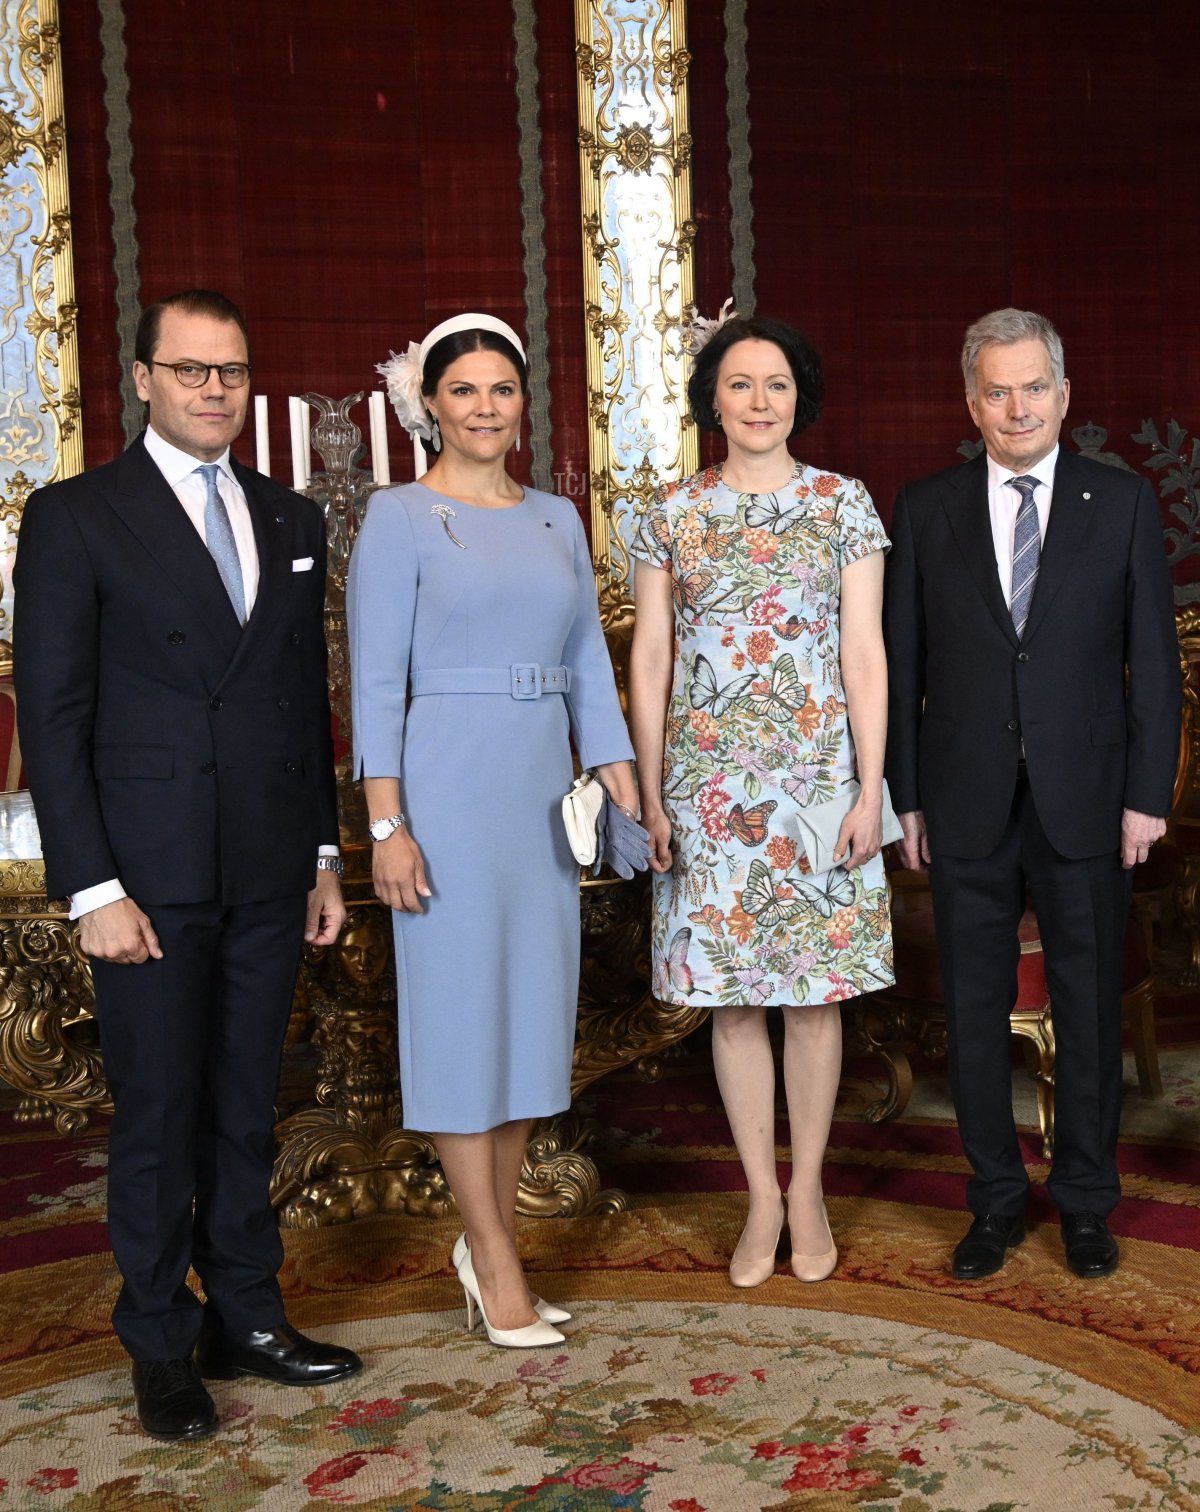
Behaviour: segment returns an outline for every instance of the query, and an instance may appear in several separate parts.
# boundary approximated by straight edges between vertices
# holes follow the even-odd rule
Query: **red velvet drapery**
[[[1120,4],[1063,0],[1018,19],[994,9],[863,0],[842,7],[798,8],[792,0],[754,0],[749,7],[749,109],[758,308],[805,325],[826,361],[829,389],[825,415],[800,446],[813,461],[863,477],[886,515],[899,482],[954,462],[958,443],[971,434],[956,363],[963,327],[980,312],[1010,302],[1044,310],[1063,332],[1073,386],[1069,427],[1091,420],[1109,431],[1108,446],[1136,465],[1145,454],[1129,437],[1145,416],[1200,427],[1198,268],[1200,151],[1185,70],[1200,51],[1200,7],[1176,0],[1136,13]],[[524,299],[512,9],[506,4],[449,5],[371,0],[336,8],[321,0],[124,0],[140,279],[144,299],[196,282],[220,287],[245,306],[252,327],[257,387],[277,400],[311,386],[337,395],[374,384],[373,363],[447,314],[474,304],[523,325]],[[562,0],[538,0],[538,46],[556,486],[586,504],[587,453],[573,8]],[[64,16],[64,56],[87,462],[101,461],[121,447],[99,14],[79,5]],[[723,0],[689,0],[698,303],[711,313],[730,290]],[[274,471],[288,477],[284,413],[274,404]],[[393,475],[408,476],[409,447],[393,427]]]

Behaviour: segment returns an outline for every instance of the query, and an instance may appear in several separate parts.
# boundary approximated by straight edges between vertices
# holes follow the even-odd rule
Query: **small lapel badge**
[[[1084,500],[1090,500],[1091,496],[1090,492],[1084,492],[1082,496]]]

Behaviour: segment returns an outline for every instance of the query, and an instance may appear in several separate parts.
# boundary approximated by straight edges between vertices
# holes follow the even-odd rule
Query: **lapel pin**
[[[545,528],[552,528],[552,522],[548,521],[544,521]]]
[[[284,517],[280,516],[275,516],[275,522],[279,524],[284,524],[285,522]]]
[[[1084,492],[1082,496],[1084,500],[1090,500],[1091,496],[1090,492]]]

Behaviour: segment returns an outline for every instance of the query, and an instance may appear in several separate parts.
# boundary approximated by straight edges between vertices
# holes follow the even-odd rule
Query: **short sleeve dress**
[[[529,488],[519,504],[503,509],[476,508],[414,483],[374,495],[352,556],[347,596],[355,775],[399,778],[413,836],[422,849],[432,894],[421,913],[394,912],[401,1085],[405,1124],[432,1133],[476,1133],[515,1119],[548,1116],[568,1108],[579,977],[579,867],[569,848],[560,806],[572,780],[572,739],[585,767],[633,758],[600,620],[592,559],[579,516],[570,501]],[[541,673],[566,666],[570,679],[565,694],[558,677],[542,692]]]
[[[799,464],[788,486],[771,495],[738,494],[713,467],[661,490],[640,522],[633,553],[673,575],[676,652],[664,756],[663,797],[673,834],[674,868],[654,879],[653,966],[655,996],[679,1004],[814,1004],[848,998],[893,983],[890,917],[881,856],[855,870],[813,875],[787,825],[795,809],[832,798],[857,771],[840,669],[839,598],[841,568],[891,544],[861,482]]]

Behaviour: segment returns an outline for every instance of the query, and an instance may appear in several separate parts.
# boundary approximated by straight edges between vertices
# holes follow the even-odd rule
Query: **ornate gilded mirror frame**
[[[686,409],[687,363],[680,344],[680,328],[694,300],[691,158],[687,88],[686,6],[683,0],[576,0],[576,51],[579,106],[586,327],[592,543],[607,628],[628,608],[630,565],[628,542],[636,521],[660,482],[686,475],[698,466],[698,437]]]
[[[579,104],[592,541],[604,625],[620,683],[624,683],[632,621],[630,539],[658,485],[696,470],[699,454],[697,431],[685,408],[688,365],[680,340],[694,300],[691,140],[688,124],[685,0],[576,0],[576,55]],[[660,1074],[660,1056],[707,1018],[707,1008],[683,1009],[658,1002],[650,992],[647,877],[628,883],[603,875],[585,880],[582,891],[583,953],[573,1085],[577,1092],[606,1072],[633,1062],[648,1079]]]
[[[0,0],[0,386],[4,401],[0,416],[0,692],[8,712],[3,748],[9,789],[20,779],[20,752],[12,727],[11,574],[22,510],[32,489],[83,469],[79,382],[58,0]],[[60,900],[47,900],[31,804],[26,792],[6,791],[0,795],[0,1062],[5,1080],[22,1095],[16,1115],[21,1123],[53,1116],[60,1133],[85,1126],[91,1110],[108,1106],[102,1064],[86,1025],[91,997],[89,973]]]
[[[0,0],[0,323],[0,360],[5,408],[0,420],[0,570],[4,577],[0,609],[0,637],[7,636],[11,625],[11,569],[21,512],[30,491],[44,483],[76,473],[83,467],[76,323],[58,9],[57,0]]]

